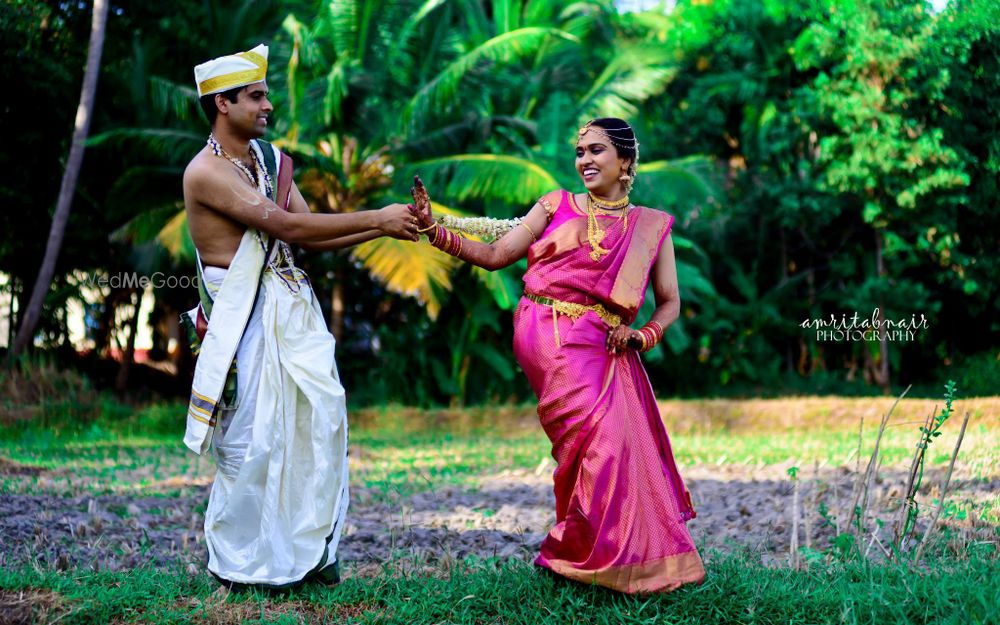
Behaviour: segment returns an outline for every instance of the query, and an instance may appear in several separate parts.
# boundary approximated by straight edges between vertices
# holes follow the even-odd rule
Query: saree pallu
[[[610,327],[596,312],[588,311],[576,318],[556,313],[552,307],[524,297],[515,312],[514,353],[539,399],[539,419],[553,446],[556,523],[543,542],[535,563],[566,577],[629,593],[666,591],[705,579],[703,566],[685,523],[695,515],[688,493],[679,474],[648,377],[635,350],[612,357],[604,345]],[[631,324],[641,306],[652,266],[674,219],[665,213],[640,206],[629,211],[627,228],[623,219],[600,217],[601,226],[608,230],[602,246],[611,251],[595,263],[587,239],[587,218],[564,190],[547,229],[529,251],[529,268],[524,277],[526,294],[589,306],[599,304]]]

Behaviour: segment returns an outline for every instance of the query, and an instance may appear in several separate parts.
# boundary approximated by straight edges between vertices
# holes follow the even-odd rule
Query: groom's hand
[[[378,228],[383,234],[397,239],[415,241],[419,240],[418,228],[419,220],[410,210],[406,204],[394,203],[379,209],[379,221]]]

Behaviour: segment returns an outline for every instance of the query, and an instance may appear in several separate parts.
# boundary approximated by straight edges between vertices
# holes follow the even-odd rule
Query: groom
[[[295,264],[288,242],[313,250],[339,249],[381,236],[417,240],[416,219],[402,203],[350,214],[312,214],[292,179],[292,159],[262,139],[272,111],[266,79],[268,48],[261,44],[254,49],[210,60],[194,68],[200,103],[213,127],[206,146],[189,162],[183,177],[184,201],[191,235],[197,249],[200,304],[182,317],[198,356],[187,415],[185,444],[198,455],[211,448],[218,468],[204,519],[209,571],[227,586],[288,587],[311,577],[330,582],[339,580],[336,552],[348,502],[346,397],[334,361],[335,346],[307,276]]]

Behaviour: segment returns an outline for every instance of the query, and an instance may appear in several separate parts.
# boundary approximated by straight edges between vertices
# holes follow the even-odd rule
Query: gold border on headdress
[[[235,55],[247,59],[259,67],[266,69],[267,67],[267,59],[263,56],[251,50],[249,51],[240,52]]]
[[[207,79],[198,84],[199,91],[204,95],[220,91],[225,91],[229,89],[262,81],[266,79],[266,66],[250,70],[245,70]]]

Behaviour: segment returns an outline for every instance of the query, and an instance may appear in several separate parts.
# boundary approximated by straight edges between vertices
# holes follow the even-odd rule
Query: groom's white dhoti
[[[229,268],[201,267],[209,309],[207,330],[202,341],[189,404],[185,444],[199,455],[211,446],[218,468],[205,516],[205,535],[209,556],[208,569],[223,581],[281,587],[293,584],[334,563],[348,503],[347,424],[345,395],[334,360],[335,344],[306,275],[292,264],[290,250],[281,242],[267,250],[264,237],[248,229]],[[236,371],[235,400],[224,393],[235,354]]]

